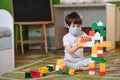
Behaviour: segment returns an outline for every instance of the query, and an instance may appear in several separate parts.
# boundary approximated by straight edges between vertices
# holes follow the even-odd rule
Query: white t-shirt
[[[73,47],[77,47],[76,46],[78,42],[79,40],[80,42],[80,37],[83,36],[87,36],[87,34],[82,31],[81,31],[79,35],[76,37],[75,37],[69,33],[68,32],[65,36],[64,34],[63,41],[63,46],[69,45]],[[64,51],[65,53],[64,60],[67,61],[74,62],[72,63],[76,62],[75,63],[78,61],[82,60],[84,58],[83,55],[83,48],[79,48],[74,54],[71,54],[66,51],[66,47]]]

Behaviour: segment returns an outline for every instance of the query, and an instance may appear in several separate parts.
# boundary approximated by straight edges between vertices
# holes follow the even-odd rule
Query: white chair
[[[11,15],[8,11],[1,9],[0,10],[0,28],[4,29],[2,28],[6,27],[4,28],[9,28],[11,32],[12,33],[10,37],[4,37],[0,38],[0,45],[2,49],[0,49],[0,72],[4,72],[2,73],[7,72],[9,72],[14,70],[14,26],[13,19]]]

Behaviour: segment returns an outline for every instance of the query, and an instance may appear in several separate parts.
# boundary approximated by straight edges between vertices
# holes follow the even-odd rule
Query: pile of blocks
[[[75,73],[75,69],[73,69],[67,66],[66,65],[62,59],[58,59],[56,65],[55,64],[55,69],[58,73],[59,74],[63,74],[74,75]]]
[[[25,72],[25,78],[39,78],[47,75],[51,72],[54,71],[54,66],[53,65],[49,65],[45,67],[39,67],[39,69],[37,70],[30,70]]]
[[[48,65],[44,67],[39,67],[39,69],[33,70],[31,70],[25,71],[25,78],[39,78],[53,73],[56,72],[59,74],[60,74],[74,75],[75,74],[75,70],[67,66],[66,65],[62,59],[58,59],[56,63],[57,64],[51,65],[53,64],[49,65]]]
[[[94,75],[95,73],[95,64],[96,60],[98,62],[100,62],[100,67],[99,74],[102,76],[106,75],[106,60],[104,59],[103,50],[104,47],[110,47],[111,46],[111,42],[109,41],[103,41],[103,37],[106,36],[106,33],[103,29],[103,23],[102,22],[96,23],[98,22],[93,22],[92,25],[92,29],[93,30],[89,31],[89,36],[93,37],[92,38],[92,41],[88,41],[88,42],[83,38],[81,36],[81,39],[78,43],[79,46],[86,47],[92,47],[91,61],[89,63],[89,75]],[[95,32],[96,30],[100,32]]]

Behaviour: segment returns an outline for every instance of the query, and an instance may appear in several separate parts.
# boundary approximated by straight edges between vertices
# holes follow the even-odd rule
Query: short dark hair
[[[68,26],[72,25],[71,24],[71,23],[76,24],[81,24],[82,26],[82,18],[77,12],[73,12],[69,14],[65,17],[65,21]]]

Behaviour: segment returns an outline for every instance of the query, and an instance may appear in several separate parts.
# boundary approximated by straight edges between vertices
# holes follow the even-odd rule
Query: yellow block
[[[97,54],[97,47],[95,46],[93,47],[92,48],[92,54]]]
[[[111,47],[111,42],[109,41],[105,42],[104,41],[101,45],[104,47]]]
[[[66,65],[62,59],[58,59],[56,65],[58,65],[61,69],[66,66]]]
[[[95,68],[95,64],[94,61],[90,61],[89,64],[89,68]]]
[[[40,73],[46,73],[46,75],[49,71],[48,72],[48,67],[40,67],[39,69]]]
[[[106,70],[106,63],[100,63],[100,72],[105,72]]]
[[[78,45],[80,47],[84,47],[84,43],[81,43],[79,40]]]
[[[74,75],[75,74],[75,70],[71,68],[69,71],[69,75]]]

